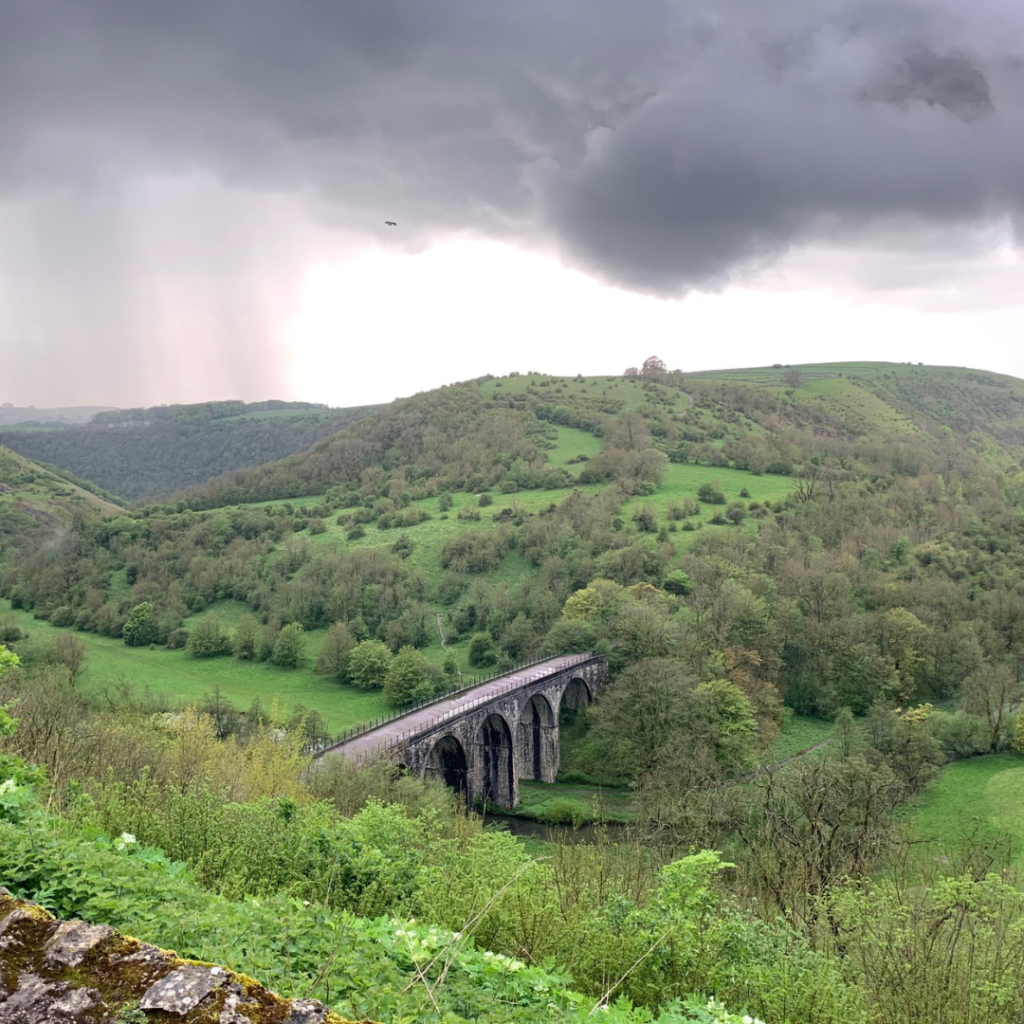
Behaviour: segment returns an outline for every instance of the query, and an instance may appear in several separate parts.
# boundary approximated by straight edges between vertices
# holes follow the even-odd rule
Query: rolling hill
[[[45,535],[64,528],[78,515],[91,519],[120,513],[124,510],[112,499],[87,482],[75,480],[67,474],[37,464],[0,445],[0,560],[6,547],[14,540],[30,538],[34,534]]]
[[[1024,383],[975,371],[882,364],[825,364],[647,377],[514,375],[468,381],[392,403],[282,460],[231,472],[176,496],[89,527],[77,545],[31,543],[8,562],[0,587],[11,608],[101,637],[87,683],[116,673],[116,642],[132,609],[150,606],[147,639],[161,649],[132,652],[132,674],[171,694],[218,686],[234,701],[271,700],[291,671],[292,690],[334,726],[377,710],[361,695],[313,672],[331,625],[342,622],[352,638],[418,648],[436,669],[451,655],[457,672],[478,672],[541,653],[613,644],[619,658],[686,653],[701,674],[716,669],[776,686],[797,711],[828,714],[844,702],[863,709],[881,694],[949,695],[985,660],[1019,658],[1010,608],[1024,611],[1018,406]],[[579,620],[563,615],[568,598],[597,581],[652,602],[648,611]],[[195,658],[186,645],[208,618],[226,638],[216,649],[227,653],[242,630],[254,637],[239,661]],[[276,638],[287,623],[302,625],[308,647],[295,670],[270,665]],[[909,663],[898,654],[912,639],[916,655]]]
[[[374,407],[333,409],[308,403],[270,401],[256,403],[218,402],[139,409],[96,411],[87,424],[24,423],[0,429],[0,442],[28,458],[59,467],[129,501],[157,500],[223,473],[267,462],[302,450],[374,411]]]

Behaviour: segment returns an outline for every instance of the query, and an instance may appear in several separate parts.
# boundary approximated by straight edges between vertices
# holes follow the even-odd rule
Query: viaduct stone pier
[[[321,756],[332,753],[359,760],[382,757],[399,764],[419,778],[438,779],[465,796],[470,805],[485,799],[502,808],[512,808],[519,803],[519,779],[553,782],[559,766],[559,714],[574,712],[592,701],[608,678],[607,658],[584,654],[553,658],[459,691],[325,749]]]

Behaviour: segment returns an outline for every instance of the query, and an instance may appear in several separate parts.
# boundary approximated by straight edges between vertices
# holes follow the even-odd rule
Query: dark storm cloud
[[[146,181],[205,181],[253,196],[292,196],[317,224],[397,241],[384,233],[383,219],[399,219],[405,245],[454,231],[556,246],[567,259],[611,281],[664,294],[721,282],[804,241],[853,239],[903,220],[966,225],[992,217],[1020,218],[1024,177],[1024,93],[1019,59],[1024,7],[995,0],[847,3],[824,0],[718,0],[702,4],[652,0],[289,0],[0,0],[0,207],[38,212],[35,243],[42,272],[67,289],[118,259],[127,291],[144,292],[155,268],[132,257],[162,212],[130,198]],[[196,234],[203,249],[264,251],[275,244],[270,227],[253,223],[242,246],[230,232]],[[112,215],[98,223],[48,216],[55,195],[64,205],[105,203]],[[17,258],[0,243],[0,274]],[[177,257],[189,263],[187,241]]]
[[[984,70],[971,55],[957,52],[937,53],[927,48],[906,57],[875,86],[864,91],[866,98],[894,104],[906,110],[915,101],[942,108],[967,123],[995,112],[989,83]]]

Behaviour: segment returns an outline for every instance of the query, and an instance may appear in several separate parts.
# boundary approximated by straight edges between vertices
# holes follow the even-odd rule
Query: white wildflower
[[[13,779],[9,779],[0,784],[0,796],[13,792],[17,787]]]
[[[754,1019],[749,1015],[744,1015],[741,1019],[742,1024],[754,1024]]]
[[[116,850],[122,851],[129,846],[137,843],[136,837],[132,834],[124,831],[115,843]]]

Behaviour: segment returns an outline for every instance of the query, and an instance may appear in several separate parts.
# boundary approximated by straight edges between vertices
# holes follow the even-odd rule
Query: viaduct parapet
[[[421,708],[324,750],[323,755],[333,753],[359,760],[380,756],[399,764],[419,778],[438,779],[465,796],[470,805],[484,799],[500,807],[511,808],[518,804],[520,778],[554,782],[559,762],[559,719],[592,702],[608,678],[607,658],[584,654],[553,658],[488,681]]]

